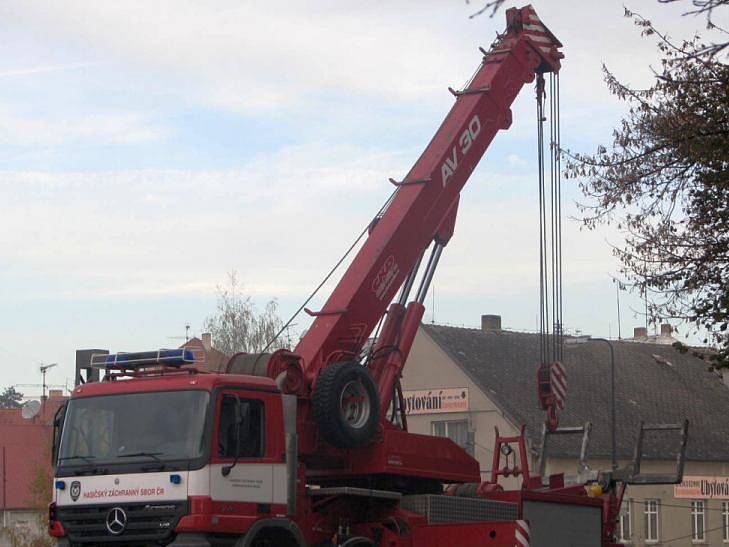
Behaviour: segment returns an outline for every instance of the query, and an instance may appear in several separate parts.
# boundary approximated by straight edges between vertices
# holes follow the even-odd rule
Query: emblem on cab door
[[[81,485],[79,481],[73,481],[70,486],[70,490],[69,491],[72,501],[76,502],[80,496],[81,490]]]
[[[127,516],[124,510],[119,507],[114,507],[107,513],[106,520],[106,527],[109,533],[113,535],[120,535],[125,530],[127,523]]]

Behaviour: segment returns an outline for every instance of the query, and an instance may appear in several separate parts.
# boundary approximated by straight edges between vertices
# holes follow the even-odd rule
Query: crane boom
[[[441,247],[447,243],[453,231],[460,192],[499,129],[507,129],[511,123],[510,107],[521,88],[535,79],[535,73],[558,72],[562,55],[559,51],[561,44],[543,24],[530,5],[520,9],[507,10],[507,29],[484,54],[482,62],[473,78],[462,91],[450,90],[456,97],[455,103],[421,156],[401,182],[391,181],[399,186],[390,203],[371,227],[369,236],[323,307],[294,351],[301,359],[308,381],[313,383],[319,370],[332,362],[356,359],[369,335],[388,308],[396,293],[419,262],[433,239]]]

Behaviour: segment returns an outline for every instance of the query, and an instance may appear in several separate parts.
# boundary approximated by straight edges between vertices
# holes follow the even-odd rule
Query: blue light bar
[[[91,365],[97,368],[120,368],[131,369],[139,367],[159,365],[170,366],[180,366],[194,363],[194,357],[191,350],[183,348],[177,349],[162,349],[155,351],[135,352],[111,354],[96,354],[92,356]]]

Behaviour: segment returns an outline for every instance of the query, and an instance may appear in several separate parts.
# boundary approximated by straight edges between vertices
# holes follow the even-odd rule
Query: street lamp
[[[615,360],[614,349],[611,341],[604,338],[584,336],[578,337],[565,337],[564,342],[565,346],[570,346],[582,344],[592,341],[602,342],[608,345],[610,352],[611,382],[611,441],[612,445],[611,450],[612,467],[615,471],[618,467],[616,449],[616,413],[615,390]]]

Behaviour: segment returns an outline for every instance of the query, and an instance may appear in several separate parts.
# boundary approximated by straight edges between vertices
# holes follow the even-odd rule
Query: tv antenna
[[[47,387],[46,380],[46,374],[49,369],[59,365],[55,363],[45,365],[41,363],[39,368],[42,375],[42,395],[41,400],[44,402],[47,398],[46,391]]]
[[[190,340],[190,331],[191,327],[188,323],[185,326],[185,337],[179,336],[169,336],[166,338],[171,339],[183,339],[184,337],[185,342],[186,342]]]

